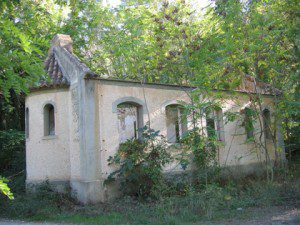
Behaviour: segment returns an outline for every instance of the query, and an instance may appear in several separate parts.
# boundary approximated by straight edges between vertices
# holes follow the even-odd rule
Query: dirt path
[[[55,223],[41,222],[30,222],[20,221],[6,220],[2,220],[1,222],[0,220],[0,225],[62,225],[60,224]],[[63,224],[66,225],[68,224]]]
[[[214,222],[200,223],[195,223],[198,225],[215,225],[219,224],[226,225],[276,225],[300,225],[300,208],[296,208],[284,209],[280,207],[271,207],[273,208],[265,209],[257,209],[253,210],[257,216],[256,217],[256,218],[245,220],[231,220]]]
[[[274,208],[266,210],[260,209],[256,209],[258,215],[256,220],[255,218],[248,220],[232,220],[213,222],[207,222],[195,223],[192,225],[242,225],[296,225],[300,225],[300,208],[286,209],[278,208]],[[23,221],[3,220],[0,219],[0,225],[63,225],[71,225],[73,224],[61,223],[39,222],[27,222]]]

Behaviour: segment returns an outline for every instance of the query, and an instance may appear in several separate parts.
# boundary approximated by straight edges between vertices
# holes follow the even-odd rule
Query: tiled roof
[[[235,90],[240,91],[250,93],[271,94],[269,95],[279,95],[283,93],[278,89],[267,83],[263,82],[258,79],[248,75],[246,75],[243,79],[240,86]]]
[[[70,85],[70,81],[68,77],[64,73],[56,54],[54,50],[56,46],[57,47],[60,47],[66,49],[69,53],[73,54],[72,44],[72,40],[70,36],[68,35],[60,34],[56,34],[51,42],[51,43],[50,49],[49,49],[47,58],[46,59],[44,65],[45,70],[49,76],[51,80],[41,80],[39,84],[39,87],[49,87],[64,86],[68,86]]]
[[[50,77],[50,85],[58,86],[61,85],[69,85],[70,83],[67,77],[63,75],[63,73],[58,61],[56,58],[55,54],[53,51],[47,58],[45,62],[45,69],[48,74]],[[41,81],[44,82],[44,85],[49,85],[49,81],[48,83],[45,81]],[[43,83],[40,84],[43,86]]]

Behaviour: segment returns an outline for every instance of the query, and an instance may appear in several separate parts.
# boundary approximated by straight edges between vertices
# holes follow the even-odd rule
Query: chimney
[[[73,42],[70,36],[69,35],[61,34],[56,34],[52,40],[51,42],[51,46],[48,52],[48,56],[50,56],[53,52],[53,48],[57,46],[59,46],[66,49],[68,52],[73,53],[73,49],[72,44]]]
[[[72,54],[73,53],[72,42],[73,42],[70,36],[68,35],[60,34],[56,34],[53,39],[52,38],[50,49],[49,47],[48,55],[44,63],[45,68],[48,72],[52,78],[52,73],[54,69],[55,71],[54,67],[57,68],[57,62],[54,56],[53,51],[54,47],[61,47],[65,49]]]

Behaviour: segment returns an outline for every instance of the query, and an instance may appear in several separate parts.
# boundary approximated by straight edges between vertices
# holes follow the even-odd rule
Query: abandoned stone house
[[[178,120],[183,114],[179,102],[190,102],[188,92],[193,91],[193,87],[162,84],[142,84],[138,82],[108,79],[98,77],[72,53],[72,39],[67,35],[56,35],[52,41],[45,64],[46,69],[51,78],[51,82],[42,82],[37,88],[32,88],[26,99],[26,154],[27,186],[38,184],[47,180],[59,190],[69,186],[77,199],[84,203],[93,203],[110,199],[116,196],[117,191],[115,187],[106,186],[102,183],[115,168],[108,166],[107,159],[116,153],[119,144],[130,138],[138,138],[137,128],[143,127],[150,117],[152,128],[160,131],[171,145],[177,142],[183,134],[190,126],[189,118]],[[211,124],[217,132],[219,140],[225,144],[218,151],[218,158],[220,165],[231,167],[234,172],[250,173],[256,170],[259,157],[253,151],[253,144],[245,142],[246,137],[256,135],[247,131],[236,122],[224,123],[223,116],[226,111],[239,112],[249,106],[249,99],[245,92],[251,91],[252,82],[248,82],[241,89],[237,90],[234,99],[229,92],[223,91],[227,101],[215,114],[217,119],[204,118],[202,124]],[[263,104],[266,114],[266,118],[270,119],[274,97],[268,90],[261,88],[260,92],[263,96]],[[165,172],[177,172],[181,170],[180,166],[173,164],[165,168]],[[278,144],[283,147],[282,138],[279,131],[277,134]],[[265,138],[269,140],[269,135],[265,133]],[[270,156],[274,158],[275,152],[273,151]]]

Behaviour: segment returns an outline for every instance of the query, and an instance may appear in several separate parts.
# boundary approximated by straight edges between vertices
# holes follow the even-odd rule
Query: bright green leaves
[[[10,199],[14,199],[12,192],[11,193],[10,189],[7,184],[8,180],[5,178],[0,176],[0,192],[1,192],[5,195]]]
[[[27,92],[29,88],[37,84],[37,83],[45,74],[43,67],[43,61],[49,45],[49,40],[55,31],[54,26],[54,20],[48,10],[49,8],[49,1],[44,1],[39,3],[29,0],[19,2],[10,2],[15,7],[4,7],[0,15],[1,20],[0,25],[0,54],[0,91],[5,98],[9,98],[12,88],[16,93]]]
[[[74,39],[75,44],[79,45],[80,49],[79,54],[83,57],[85,62],[95,71],[103,75],[107,75],[123,79],[132,79],[150,82],[177,83],[187,83],[187,77],[192,75],[188,65],[194,63],[188,59],[193,51],[190,49],[195,49],[199,47],[197,36],[199,34],[197,26],[198,21],[195,17],[195,13],[189,4],[178,1],[166,4],[161,1],[140,2],[138,3],[129,2],[115,9],[108,9],[104,7],[99,3],[90,0],[87,4],[83,5],[79,3],[70,6],[80,9],[79,17],[72,15],[66,24],[65,29]],[[133,3],[135,7],[131,7]],[[77,28],[75,31],[73,27]]]
[[[20,45],[23,50],[24,52],[25,50],[25,52],[30,54],[32,51],[28,37],[25,37],[27,36],[21,33],[19,34],[20,44]]]
[[[204,14],[183,1],[130,1],[114,9],[107,8],[100,2],[92,0],[84,2],[74,1],[67,3],[63,1],[52,2],[45,0],[40,3],[28,0],[15,4],[14,8],[6,7],[1,15],[1,32],[0,36],[1,44],[1,90],[7,97],[9,88],[14,88],[19,91],[24,90],[35,82],[42,74],[42,60],[52,37],[57,32],[69,34],[74,39],[75,51],[84,61],[89,66],[97,73],[123,79],[133,79],[142,81],[184,84],[191,84],[208,90],[214,88],[233,89],[238,86],[243,75],[252,75],[283,89],[282,80],[287,82],[290,73],[296,70],[299,66],[294,53],[295,27],[295,17],[296,9],[294,5],[295,0],[283,1],[255,1],[246,5],[238,1],[216,1],[215,6],[207,8]]]

